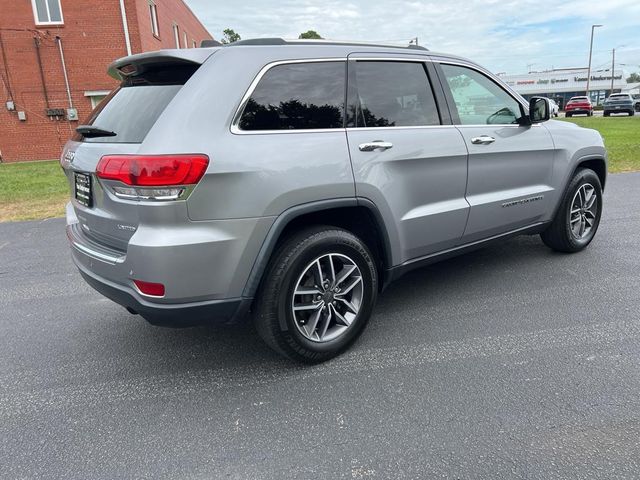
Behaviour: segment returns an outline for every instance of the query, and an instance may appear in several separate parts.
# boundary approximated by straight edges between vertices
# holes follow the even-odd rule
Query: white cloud
[[[219,37],[224,28],[233,28],[245,38],[274,36],[292,38],[309,29],[317,30],[324,38],[407,43],[410,39],[417,36],[420,42],[432,49],[469,57],[496,71],[520,72],[533,63],[537,69],[586,64],[591,23],[603,23],[605,27],[598,29],[594,49],[594,65],[604,65],[610,57],[610,49],[622,44],[628,45],[616,53],[621,63],[640,65],[640,39],[637,34],[640,5],[639,0],[570,0],[562,2],[555,0],[452,0],[448,1],[390,0],[286,0],[274,2],[261,0],[243,0],[239,2],[215,2],[204,0],[188,0],[189,4],[214,36]]]

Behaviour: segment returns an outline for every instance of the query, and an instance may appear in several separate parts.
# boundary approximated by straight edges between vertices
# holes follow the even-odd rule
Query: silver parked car
[[[520,234],[539,234],[550,248],[565,252],[579,252],[592,241],[600,220],[608,158],[599,133],[550,119],[549,102],[537,97],[527,103],[498,78],[469,60],[420,48],[274,39],[241,41],[224,47],[161,51],[129,56],[113,63],[109,71],[122,85],[103,101],[65,147],[61,160],[73,194],[67,209],[67,232],[74,260],[85,280],[102,294],[156,325],[185,326],[205,322],[234,322],[251,315],[262,338],[277,351],[296,360],[316,363],[341,353],[361,334],[372,313],[377,295],[389,283],[414,268]]]
[[[608,116],[619,113],[625,113],[630,116],[634,116],[635,112],[634,100],[631,94],[621,93],[611,95],[604,101],[604,110],[603,115]]]

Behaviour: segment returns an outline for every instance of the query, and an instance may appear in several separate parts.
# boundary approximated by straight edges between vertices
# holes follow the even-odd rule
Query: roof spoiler
[[[108,69],[108,74],[117,80],[138,76],[149,70],[154,69],[170,67],[192,66],[195,67],[201,65],[210,56],[214,53],[210,50],[194,49],[182,49],[180,50],[162,50],[138,54],[121,58],[113,62]]]

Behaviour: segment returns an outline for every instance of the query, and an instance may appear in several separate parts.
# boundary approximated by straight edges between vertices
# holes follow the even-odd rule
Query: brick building
[[[0,162],[53,159],[57,158],[62,147],[80,121],[87,117],[95,105],[111,90],[117,86],[117,82],[106,74],[107,67],[115,59],[129,54],[166,48],[193,48],[203,40],[212,38],[205,28],[182,0],[0,0]]]

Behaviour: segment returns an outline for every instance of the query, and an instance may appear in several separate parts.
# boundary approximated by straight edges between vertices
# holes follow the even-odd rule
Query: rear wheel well
[[[382,280],[385,269],[390,266],[390,252],[388,252],[384,234],[381,226],[377,220],[375,215],[369,208],[362,206],[355,206],[351,207],[340,207],[317,211],[301,215],[291,220],[282,231],[276,243],[276,249],[291,235],[304,228],[315,225],[327,225],[342,228],[354,234],[365,243],[373,255],[379,275]],[[382,281],[378,283],[382,285]]]
[[[583,168],[588,168],[592,170],[596,173],[599,178],[601,184],[602,190],[604,190],[606,178],[606,164],[602,158],[592,158],[594,159],[585,160],[581,162],[577,165],[576,170]]]

